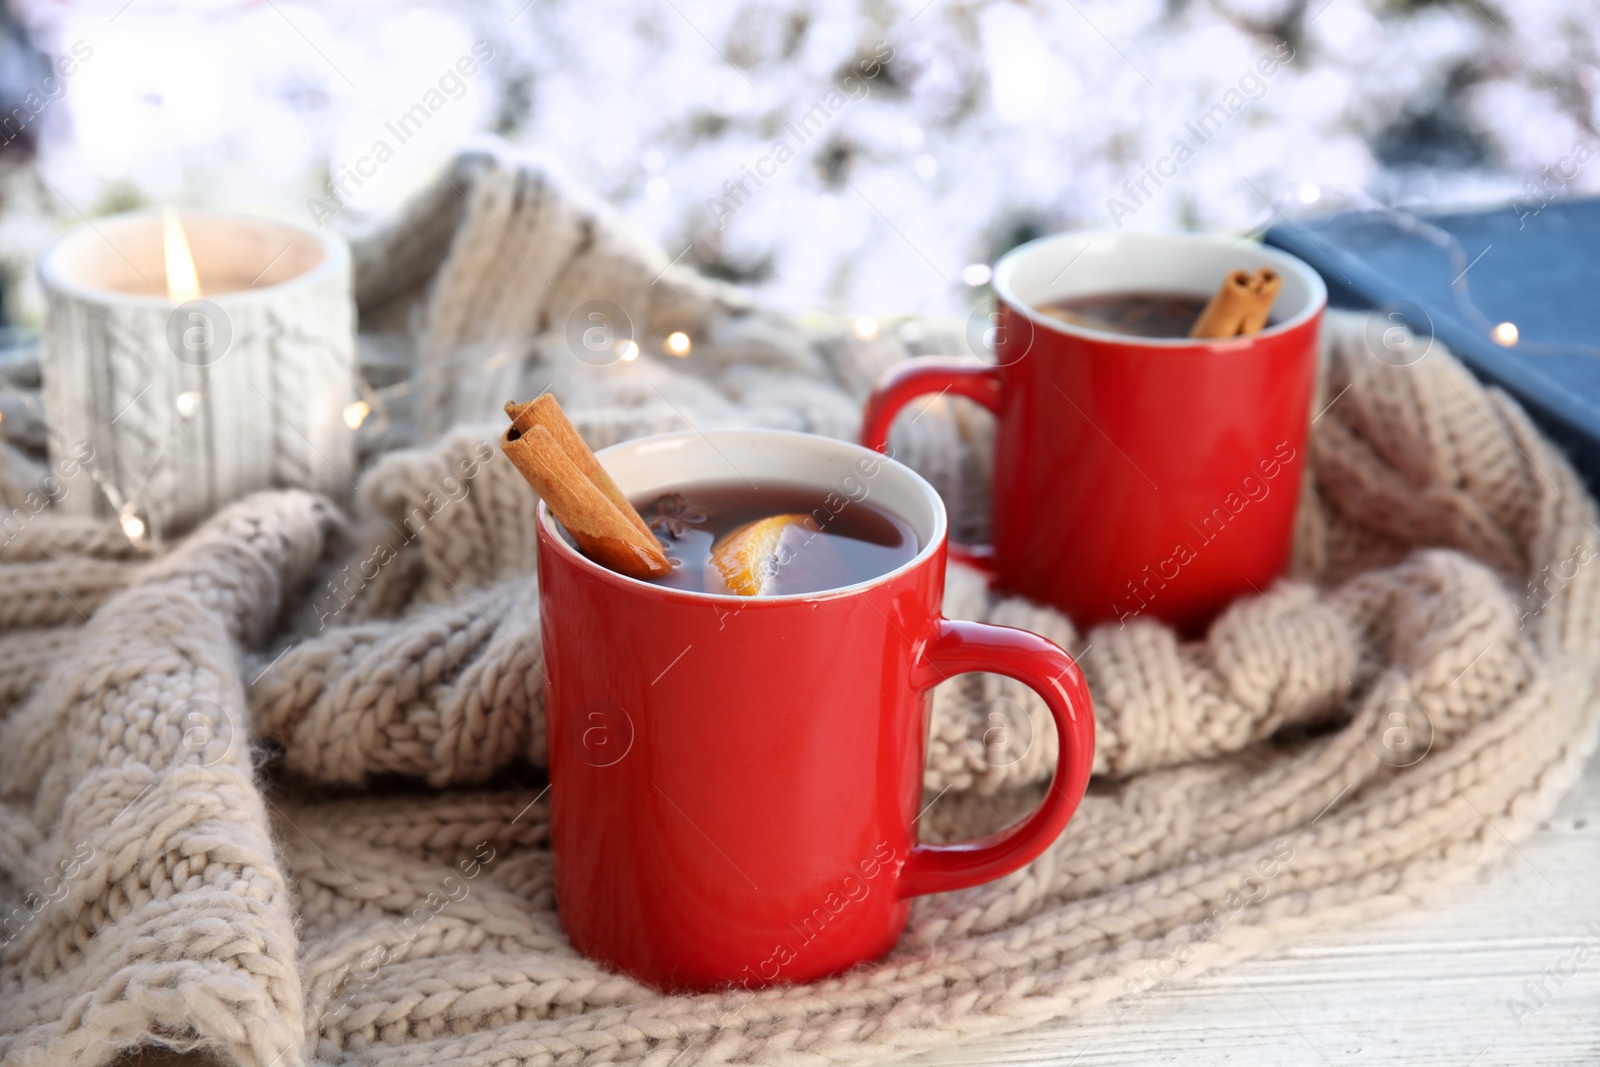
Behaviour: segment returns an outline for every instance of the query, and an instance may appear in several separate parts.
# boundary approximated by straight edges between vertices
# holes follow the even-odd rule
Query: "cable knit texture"
[[[789,320],[673,265],[545,168],[490,152],[467,156],[409,212],[356,248],[364,322],[400,324],[415,343],[418,444],[369,461],[349,512],[302,491],[256,495],[226,509],[180,544],[146,553],[109,529],[31,509],[0,545],[0,1056],[13,1065],[102,1064],[141,1044],[197,1049],[236,1065],[642,1065],[867,1063],[1059,1016],[1136,1009],[1144,993],[1310,930],[1408,905],[1482,865],[1548,813],[1595,745],[1600,603],[1596,510],[1569,466],[1507,397],[1481,386],[1438,346],[1407,368],[1373,358],[1358,319],[1330,316],[1292,576],[1230,608],[1198,642],[1147,620],[1080,633],[1059,613],[992,594],[973,572],[951,569],[947,613],[1027,628],[1079,654],[1097,703],[1096,782],[1063,837],[1031,866],[994,884],[917,900],[906,936],[886,959],[811,985],[669,999],[599,968],[567,945],[554,905],[544,784],[543,685],[529,490],[492,445],[499,401],[553,387],[593,445],[685,426],[771,425],[849,437],[867,386],[893,360],[960,339],[960,324],[916,323],[863,342],[833,320]],[[1054,766],[1054,727],[1035,695],[1012,681],[982,674],[949,681],[934,696],[922,836],[950,841],[1002,827],[1035,804]],[[936,482],[966,536],[982,536],[987,508],[988,418],[961,400],[938,399],[897,428],[896,452]],[[566,324],[591,299],[626,308],[640,358],[608,365],[573,357]],[[38,468],[13,457],[0,482],[14,507]],[[687,359],[658,354],[669,328],[695,339]]]

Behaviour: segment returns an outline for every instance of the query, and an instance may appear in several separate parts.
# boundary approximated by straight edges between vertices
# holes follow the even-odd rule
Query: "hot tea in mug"
[[[668,492],[632,501],[665,550],[672,569],[653,584],[708,593],[756,596],[808,593],[849,586],[882,575],[912,560],[919,548],[915,533],[905,520],[864,500],[856,502],[838,493],[823,493],[799,484],[754,487],[740,481],[675,487]]]
[[[973,886],[1018,869],[1055,841],[1087,787],[1095,728],[1086,682],[1068,654],[1042,637],[1015,629],[942,617],[947,519],[936,491],[907,467],[854,444],[805,434],[732,430],[672,434],[619,444],[599,453],[590,504],[612,498],[636,505],[641,552],[613,555],[647,574],[637,578],[602,565],[578,547],[545,498],[538,514],[538,560],[555,891],[562,925],[579,952],[662,990],[690,991],[802,981],[833,974],[889,951],[904,928],[913,896]],[[931,845],[917,839],[931,688],[970,670],[1002,673],[1036,689],[1053,715],[1061,750],[1053,784],[1025,820],[977,841]],[[633,522],[623,514],[608,526],[625,537]]]
[[[1315,381],[1317,335],[1327,291],[1315,270],[1281,251],[1229,237],[1118,231],[1050,236],[1014,249],[995,266],[994,357],[925,357],[903,361],[885,376],[866,405],[861,443],[884,451],[895,414],[919,394],[947,394],[981,402],[997,416],[992,472],[992,545],[951,552],[990,570],[1001,588],[1058,607],[1081,628],[1150,616],[1195,634],[1236,598],[1263,590],[1282,574],[1289,559]]]

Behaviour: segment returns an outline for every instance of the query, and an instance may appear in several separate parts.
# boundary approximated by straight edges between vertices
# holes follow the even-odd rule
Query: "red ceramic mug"
[[[921,549],[909,563],[867,582],[811,594],[746,598],[671,590],[610,572],[577,552],[542,505],[538,514],[538,548],[555,884],[560,921],[579,952],[661,990],[686,991],[809,980],[879,957],[896,943],[914,895],[964,888],[1004,875],[1031,861],[1060,834],[1086,789],[1093,755],[1093,712],[1083,676],[1064,650],[1027,631],[941,618],[947,522],[940,498],[920,476],[889,458],[847,442],[778,431],[683,432],[626,442],[599,454],[622,491],[635,500],[702,482],[809,486],[834,512],[847,500],[866,500],[903,518],[916,532]],[[951,845],[918,844],[929,691],[936,683],[968,671],[993,671],[1023,681],[1045,698],[1061,745],[1058,770],[1039,808],[1021,823],[983,839]]]
[[[1318,275],[1301,260],[1258,244],[1226,237],[1110,231],[1053,236],[1015,248],[995,265],[993,356],[909,359],[885,375],[866,405],[861,443],[884,452],[896,412],[918,395],[950,393],[976,400],[998,416],[993,461],[992,547],[951,546],[954,556],[990,569],[1000,586],[1062,609],[1080,626],[1148,614],[1193,633],[1235,598],[1266,587],[1288,565],[1315,375],[1317,336],[1327,291]],[[1270,327],[1254,336],[1223,340],[1151,339],[1106,333],[1061,322],[1035,310],[1040,304],[1073,297],[1136,292],[1211,294],[1230,270],[1271,267],[1284,278]]]

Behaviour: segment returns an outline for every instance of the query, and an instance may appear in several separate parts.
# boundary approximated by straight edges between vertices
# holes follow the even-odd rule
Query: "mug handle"
[[[1032,861],[1056,839],[1071,818],[1087,788],[1093,762],[1095,730],[1091,698],[1084,677],[1072,657],[1050,641],[1027,631],[977,622],[940,619],[938,634],[925,648],[914,668],[913,683],[925,690],[957,673],[988,672],[1003,674],[1033,688],[1047,703],[1056,724],[1060,749],[1057,768],[1042,804],[1028,819],[984,838],[948,845],[914,844],[899,876],[898,889],[901,898],[970,887],[1006,875]]]
[[[865,406],[860,441],[863,446],[885,454],[891,425],[904,405],[919,395],[950,393],[976,401],[998,416],[1000,405],[1000,381],[997,367],[971,356],[930,356],[904,360],[887,371],[876,385]],[[952,540],[948,544],[949,557],[994,576],[993,549],[990,545],[967,546]]]

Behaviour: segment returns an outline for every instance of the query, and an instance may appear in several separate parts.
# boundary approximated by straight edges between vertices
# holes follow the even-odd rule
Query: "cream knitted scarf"
[[[567,946],[551,892],[530,492],[488,443],[498,402],[552,385],[594,446],[648,431],[745,423],[852,436],[863,390],[893,358],[958,342],[961,333],[910,321],[863,342],[834,321],[791,322],[674,266],[542,169],[491,153],[468,156],[403,218],[358,246],[359,300],[373,350],[415,345],[413,421],[396,400],[390,429],[428,443],[370,461],[349,508],[290,489],[244,499],[165,552],[136,550],[114,527],[32,513],[0,546],[0,1059],[9,1064],[104,1064],[135,1045],[201,1048],[236,1064],[533,1065],[868,1062],[1059,1016],[1137,1012],[1149,992],[1310,929],[1410,905],[1487,861],[1549,811],[1595,744],[1600,595],[1596,510],[1572,470],[1507,397],[1481,386],[1438,346],[1410,367],[1375,359],[1357,318],[1330,317],[1294,576],[1235,606],[1197,643],[1143,620],[1081,634],[1057,613],[989,594],[970,572],[952,568],[947,613],[1035,629],[1079,655],[1098,703],[1097,780],[1061,841],[1029,867],[992,885],[917,901],[907,935],[887,959],[809,986],[669,999],[600,969]],[[948,840],[1001,826],[1033,805],[1052,768],[1050,721],[1031,693],[999,678],[969,675],[935,696],[923,835]],[[986,508],[984,418],[960,402],[936,401],[895,443],[947,495],[959,532],[981,536]],[[628,311],[645,355],[599,368],[572,357],[562,330],[573,308],[598,298]],[[675,328],[695,339],[689,358],[656,357],[654,339]],[[19,508],[31,468],[13,455],[3,493]],[[999,721],[1012,739],[999,758],[983,741]]]

